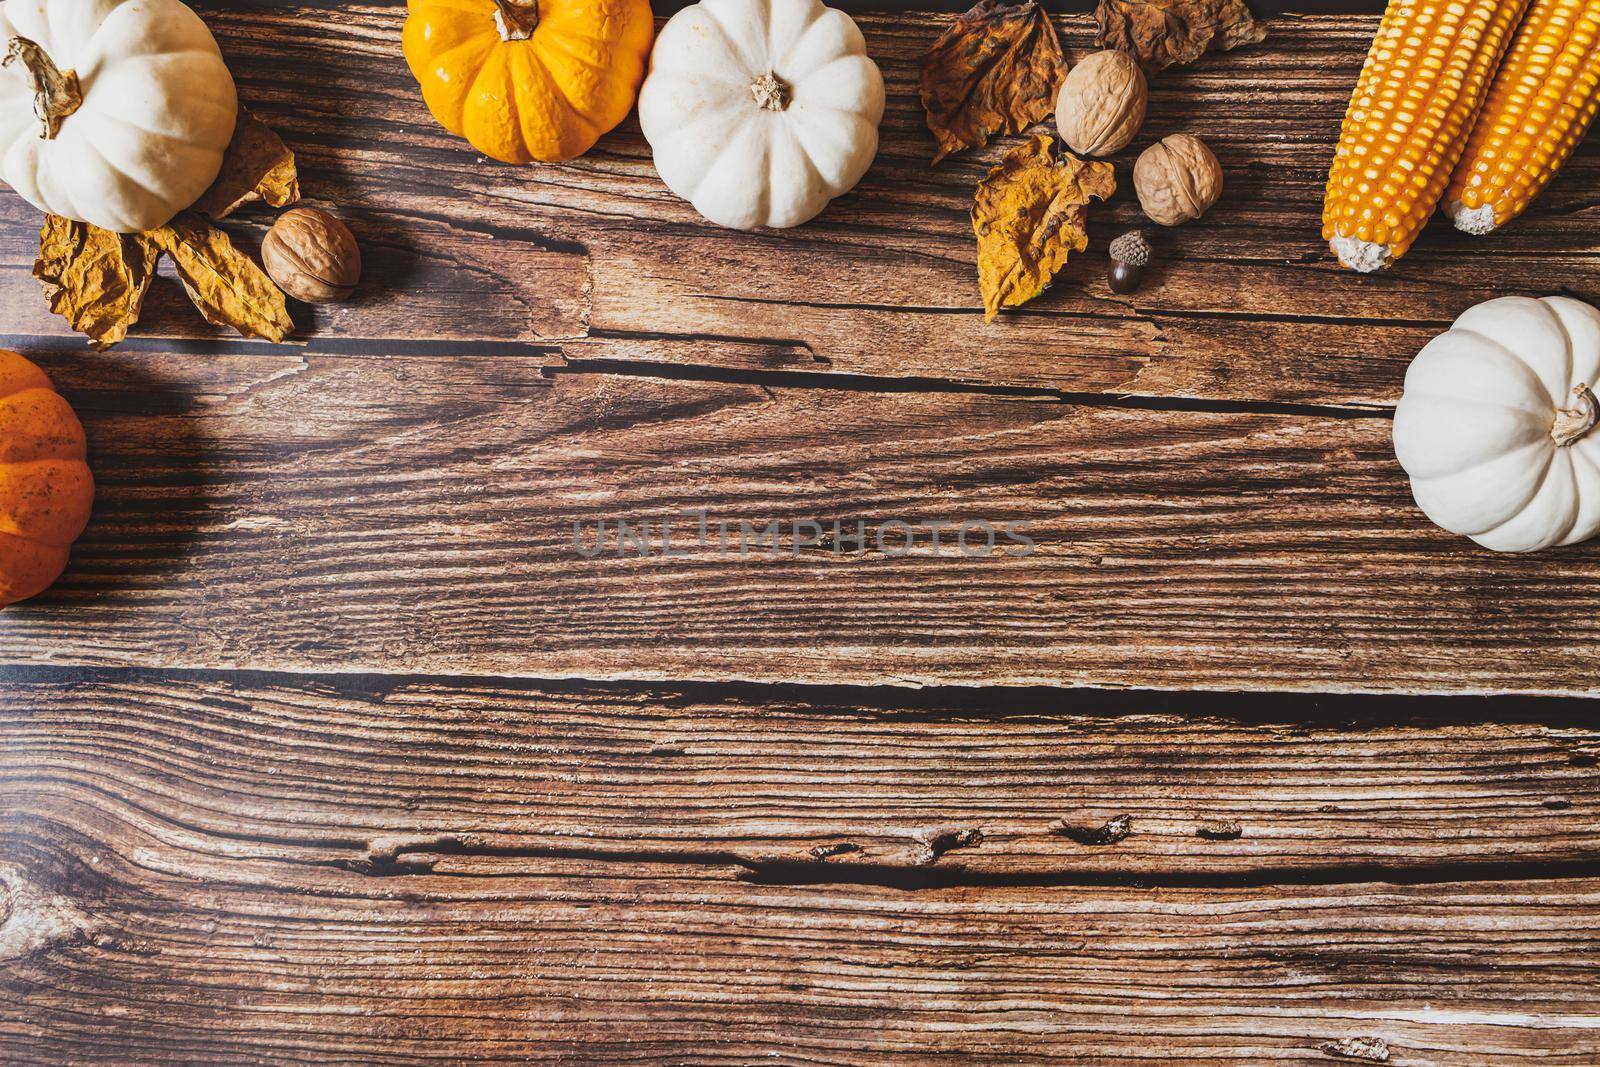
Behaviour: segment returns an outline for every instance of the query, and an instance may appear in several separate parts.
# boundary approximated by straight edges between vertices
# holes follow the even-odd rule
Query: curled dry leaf
[[[296,202],[300,197],[294,155],[271,130],[242,108],[219,178],[194,207],[160,229],[137,234],[119,234],[47,214],[33,273],[43,283],[50,308],[101,350],[121,341],[136,322],[162,253],[171,254],[187,292],[209,323],[232,326],[245,334],[280,342],[293,328],[283,294],[250,258],[237,250],[225,234],[208,224],[202,216],[223,218],[245,202],[260,199],[277,208]]]
[[[209,323],[235,328],[239,333],[281,343],[295,327],[288,311],[284,294],[249,256],[236,249],[227,235],[192,212],[184,212],[166,226],[150,232],[151,239],[172,259],[187,294]]]
[[[921,81],[921,98],[927,113],[927,122],[939,145],[934,162],[965,148],[984,146],[993,135],[1018,133],[1051,114],[1056,94],[1068,68],[1054,29],[1044,9],[1033,0],[1018,4],[981,0],[940,37],[924,59]]]
[[[42,282],[51,311],[64,317],[74,330],[86,335],[95,348],[104,349],[121,341],[137,321],[160,255],[155,244],[144,234],[120,234],[53,215],[46,215],[40,238],[40,248],[32,274]]]
[[[1266,28],[1254,19],[1245,0],[1099,0],[1096,12],[1101,47],[1131,51],[1147,70],[1158,71],[1169,66],[1191,63],[1210,49],[1229,50],[1239,46],[1259,42],[1266,37]]]
[[[1070,251],[1083,251],[1087,246],[1086,222],[1087,206],[1091,198],[1108,199],[1116,189],[1113,166],[1104,162],[1087,162],[1067,153],[1058,153],[1052,138],[1038,134],[1012,151],[978,186],[971,218],[978,243],[978,274],[988,322],[1005,306],[1018,306],[1038,295],[1065,264]]]
[[[213,218],[224,218],[247,202],[262,200],[275,209],[285,207],[300,200],[297,170],[294,154],[274,132],[247,110],[241,108],[232,141],[225,154],[222,169],[216,181],[192,209]]]

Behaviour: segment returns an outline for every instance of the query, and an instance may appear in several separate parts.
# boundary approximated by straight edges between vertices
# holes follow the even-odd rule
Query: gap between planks
[[[242,339],[218,341],[131,337],[117,346],[120,352],[223,356],[280,355],[295,359],[317,356],[426,359],[468,357],[538,358],[551,361],[540,370],[545,379],[574,374],[750,386],[767,389],[803,389],[872,394],[957,394],[1058,402],[1079,407],[1220,414],[1277,415],[1341,419],[1393,419],[1393,407],[1355,403],[1339,405],[1262,400],[1108,393],[974,382],[934,376],[888,376],[832,371],[767,370],[607,357],[569,355],[563,346],[522,343],[353,339],[314,339],[307,343],[273,344]],[[62,337],[0,334],[0,347],[36,354],[71,355]],[[785,345],[793,343],[780,339],[740,338],[739,343]],[[617,335],[596,334],[593,344],[620,339]],[[663,336],[657,339],[679,343],[697,338]]]
[[[799,704],[818,709],[843,709],[898,723],[930,722],[961,718],[1024,718],[1063,713],[1062,700],[1071,699],[1070,714],[1114,719],[1126,715],[1148,715],[1150,701],[1158,698],[1168,713],[1200,720],[1251,725],[1270,724],[1332,726],[1358,731],[1365,726],[1534,724],[1560,728],[1594,728],[1595,699],[1561,694],[1415,694],[1257,691],[989,684],[824,684],[793,681],[701,679],[648,679],[366,670],[308,671],[224,667],[60,665],[0,660],[0,686],[17,683],[62,683],[176,679],[266,687],[283,683],[320,685],[339,695],[380,694],[408,684],[460,688],[487,685],[514,692],[550,692],[646,696],[671,704],[718,700],[754,706]],[[1217,712],[1218,701],[1226,699],[1228,712]],[[1296,696],[1302,698],[1292,713],[1287,711]]]

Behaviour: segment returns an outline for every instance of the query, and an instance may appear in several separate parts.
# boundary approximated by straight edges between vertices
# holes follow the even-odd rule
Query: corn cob
[[[1567,160],[1600,110],[1600,3],[1593,0],[1533,0],[1498,72],[1445,195],[1445,207],[1459,229],[1472,234],[1489,233],[1522,213]]]
[[[1343,265],[1364,272],[1386,267],[1405,254],[1433,212],[1466,145],[1466,135],[1478,113],[1496,69],[1528,0],[1390,0],[1347,112],[1329,179],[1325,203],[1323,235]]]

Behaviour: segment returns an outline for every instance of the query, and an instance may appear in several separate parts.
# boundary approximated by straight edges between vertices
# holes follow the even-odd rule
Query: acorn
[[[1114,293],[1124,295],[1134,293],[1140,286],[1145,270],[1152,258],[1152,248],[1144,232],[1140,230],[1132,230],[1111,241],[1109,248],[1110,260],[1109,286]]]

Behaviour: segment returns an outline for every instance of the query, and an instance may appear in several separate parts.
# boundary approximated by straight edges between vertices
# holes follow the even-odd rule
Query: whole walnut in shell
[[[1127,52],[1107,50],[1090,55],[1071,70],[1063,82],[1057,100],[1056,120],[1061,137],[1077,154],[1103,156],[1116,153],[1132,142],[1145,118],[1148,100],[1148,85],[1143,71]]]
[[[353,234],[344,223],[330,213],[312,208],[296,208],[281,215],[262,241],[262,261],[267,274],[290,297],[311,304],[335,303],[350,298],[361,275],[361,255]]]
[[[1134,167],[1134,186],[1142,208],[1153,221],[1165,226],[1174,226],[1200,218],[1220,197],[1223,189],[1223,177],[1220,165],[1205,143],[1190,134],[1174,134],[1151,146],[1141,154]]]

